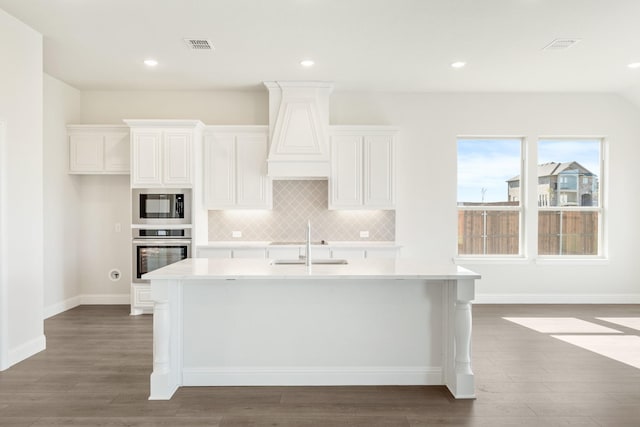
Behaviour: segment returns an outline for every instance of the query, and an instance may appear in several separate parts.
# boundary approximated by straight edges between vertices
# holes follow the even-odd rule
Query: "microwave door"
[[[144,218],[170,218],[173,216],[171,210],[171,202],[170,198],[157,196],[158,195],[147,195],[145,201],[143,205],[143,212]]]

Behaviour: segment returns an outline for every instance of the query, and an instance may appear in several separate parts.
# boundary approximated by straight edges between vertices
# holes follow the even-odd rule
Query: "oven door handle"
[[[191,245],[192,241],[191,240],[177,239],[173,239],[167,238],[169,239],[135,239],[131,242],[135,245],[156,246],[165,246],[186,245]]]

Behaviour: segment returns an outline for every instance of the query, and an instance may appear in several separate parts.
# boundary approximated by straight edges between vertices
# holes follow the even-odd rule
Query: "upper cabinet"
[[[189,188],[193,186],[194,176],[194,147],[196,139],[200,138],[203,125],[200,121],[192,120],[124,120],[131,128],[132,187],[174,187]]]
[[[334,126],[330,128],[331,152],[331,176],[329,180],[329,209],[395,209],[395,136],[397,132],[397,128],[382,126]]]
[[[78,125],[68,125],[67,130],[69,146],[69,173],[76,174],[129,174],[130,168],[130,153],[129,130],[128,126]]]
[[[268,128],[264,126],[209,126],[205,132],[204,139],[204,180],[205,206],[209,209],[272,209],[272,189],[271,182],[267,175]]]

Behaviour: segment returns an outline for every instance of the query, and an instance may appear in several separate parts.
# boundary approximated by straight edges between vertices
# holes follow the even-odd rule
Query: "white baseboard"
[[[66,300],[50,305],[44,308],[44,318],[47,319],[68,310],[76,307],[81,304],[80,296],[76,296]]]
[[[80,305],[126,305],[130,304],[130,297],[129,293],[125,294],[88,294],[80,295]]]
[[[85,294],[83,295],[79,295],[48,306],[44,308],[44,318],[46,319],[81,305],[126,305],[130,304],[130,298],[129,294]]]
[[[640,304],[640,294],[477,294],[473,304]]]
[[[45,335],[40,335],[40,336],[25,343],[13,349],[9,349],[8,354],[8,364],[7,368],[16,364],[46,349],[46,339]]]
[[[293,367],[267,367],[263,368],[247,367],[207,367],[203,368],[182,368],[183,386],[293,386],[312,385],[316,386],[331,385],[440,385],[444,384],[442,369],[438,367]]]

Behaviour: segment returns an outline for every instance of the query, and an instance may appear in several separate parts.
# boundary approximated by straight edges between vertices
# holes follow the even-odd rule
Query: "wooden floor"
[[[573,317],[612,327],[595,317],[640,317],[640,306],[474,306],[473,364],[476,377],[477,400],[455,401],[444,387],[255,387],[181,388],[171,401],[147,401],[152,360],[151,316],[130,317],[126,306],[82,306],[46,320],[47,350],[5,371],[0,373],[0,426],[360,426],[364,427],[387,426],[640,426],[640,370],[505,320],[501,317]],[[623,327],[615,327],[626,335],[639,335],[640,331]]]

